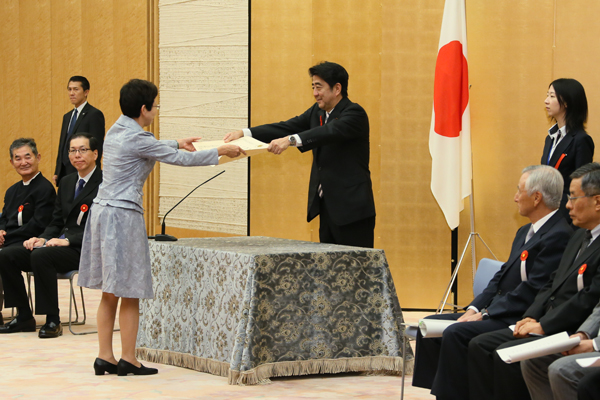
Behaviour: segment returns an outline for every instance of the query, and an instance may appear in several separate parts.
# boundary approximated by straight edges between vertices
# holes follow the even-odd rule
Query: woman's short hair
[[[121,88],[119,102],[122,113],[131,118],[138,118],[141,114],[141,109],[144,104],[149,112],[152,109],[154,101],[158,94],[157,87],[151,82],[144,80],[136,79],[132,79]]]

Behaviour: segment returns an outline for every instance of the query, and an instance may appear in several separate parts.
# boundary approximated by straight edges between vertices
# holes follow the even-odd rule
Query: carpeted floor
[[[114,375],[94,376],[92,365],[97,353],[97,335],[73,336],[66,326],[63,336],[56,339],[38,339],[37,333],[21,333],[0,335],[0,398],[5,399],[156,399],[259,399],[263,400],[282,399],[400,399],[401,387],[401,378],[388,376],[364,376],[357,374],[345,374],[274,378],[271,384],[254,386],[232,386],[227,384],[227,378],[161,364],[145,364],[159,369],[159,375],[120,377]],[[84,289],[88,319],[85,326],[73,327],[76,332],[96,330],[95,316],[100,296],[100,291]],[[410,387],[411,376],[406,376],[405,400],[433,399],[428,390]],[[59,284],[62,319],[66,322],[68,315],[68,282],[62,280]],[[425,313],[404,313],[408,322],[419,320]],[[119,333],[115,334],[115,354],[118,359],[120,350]],[[11,309],[1,311],[7,323],[11,317]],[[38,316],[37,323],[42,324],[45,318]]]

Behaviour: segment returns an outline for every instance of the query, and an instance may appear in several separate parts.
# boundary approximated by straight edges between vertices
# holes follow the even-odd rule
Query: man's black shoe
[[[22,322],[18,322],[16,317],[13,320],[6,324],[0,326],[0,334],[22,332],[35,332],[36,328],[36,322],[34,317],[30,319]]]
[[[53,322],[51,322],[43,325],[40,329],[39,334],[38,333],[39,338],[56,338],[62,335],[63,334],[63,330],[62,325],[60,322],[57,324]]]

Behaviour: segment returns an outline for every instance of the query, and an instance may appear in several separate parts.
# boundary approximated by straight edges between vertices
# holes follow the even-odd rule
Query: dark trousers
[[[539,339],[541,337],[532,337],[521,339],[514,338],[512,331],[508,328],[494,332],[483,334],[471,340],[468,351],[469,355],[468,367],[471,399],[530,400],[531,398],[521,372],[520,363],[506,364],[497,354],[496,350],[517,345]]]
[[[415,366],[413,378],[413,386],[428,388],[432,389],[431,393],[439,399],[450,399],[463,400],[469,398],[468,363],[468,345],[471,340],[480,334],[506,328],[507,324],[501,321],[492,319],[483,321],[455,323],[445,329],[442,338],[423,338],[419,331],[417,336]],[[425,319],[455,320],[464,314],[453,313],[429,316]]]
[[[585,377],[580,380],[577,389],[577,400],[600,400],[600,368],[591,367],[592,372],[588,373]]]
[[[352,246],[370,248],[374,248],[374,237],[375,217],[370,217],[345,225],[336,225],[331,219],[324,201],[320,198],[320,222],[319,235],[321,243],[327,243]]]
[[[57,280],[57,273],[62,273],[78,269],[80,255],[79,250],[71,247],[48,247],[36,249],[29,251],[21,245],[10,246],[0,251],[0,273],[4,282],[6,307],[12,307],[29,308],[27,293],[23,277],[21,271],[34,272],[35,292],[35,308],[36,314],[59,315]]]

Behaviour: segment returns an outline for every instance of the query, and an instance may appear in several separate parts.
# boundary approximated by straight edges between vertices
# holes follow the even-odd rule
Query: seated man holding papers
[[[566,221],[557,210],[560,204],[563,187],[562,175],[552,167],[538,165],[525,168],[522,173],[514,199],[522,216],[529,218],[531,222],[519,229],[513,242],[509,259],[495,275],[483,292],[474,299],[463,314],[445,314],[430,316],[424,321],[426,325],[429,319],[458,320],[458,322],[446,328],[441,339],[423,339],[420,331],[417,336],[417,344],[413,385],[432,389],[432,393],[439,399],[462,399],[468,397],[467,353],[469,341],[474,337],[480,334],[505,328],[517,321],[533,301],[538,291],[545,285],[553,271],[557,268],[572,231]]]
[[[528,389],[523,379],[519,362],[505,363],[498,354],[497,350],[541,339],[531,334],[551,335],[565,331],[569,333],[575,333],[592,312],[600,298],[600,240],[596,240],[600,234],[600,163],[589,163],[576,170],[571,176],[570,192],[567,208],[574,224],[582,229],[577,230],[567,245],[557,270],[553,273],[549,282],[538,294],[532,304],[517,323],[513,331],[508,328],[480,335],[471,340],[468,351],[469,386],[471,399],[509,399],[514,400],[530,398]]]
[[[578,387],[581,380],[588,376],[592,376],[596,372],[600,372],[600,367],[583,367],[576,361],[586,358],[592,359],[600,357],[600,339],[599,335],[600,325],[600,303],[598,303],[591,314],[572,337],[578,337],[582,340],[577,346],[561,354],[555,354],[526,360],[521,363],[521,369],[530,394],[533,400],[569,400],[578,398]],[[596,396],[591,398],[600,398],[600,390],[593,390]],[[596,387],[600,386],[600,376],[597,376]]]

